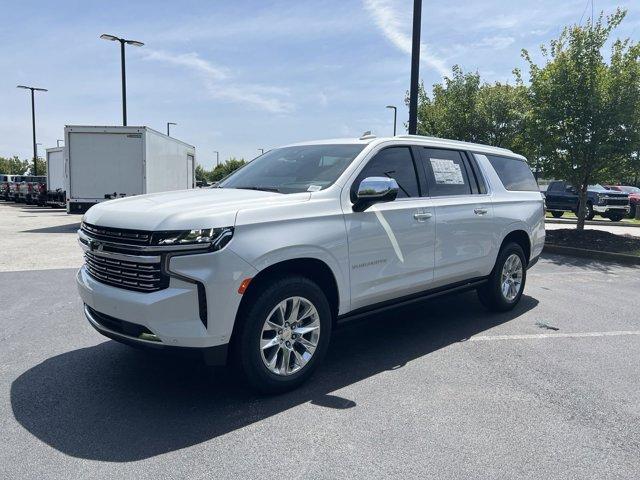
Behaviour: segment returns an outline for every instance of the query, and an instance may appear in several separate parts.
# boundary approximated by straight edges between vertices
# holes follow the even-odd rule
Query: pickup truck
[[[621,221],[629,212],[629,199],[628,194],[605,189],[602,185],[589,185],[587,193],[587,200],[585,218],[588,220],[592,220],[596,214],[614,221]],[[565,181],[553,181],[549,185],[545,195],[546,209],[556,218],[560,218],[566,212],[572,212],[577,214],[579,203],[579,193],[577,188]]]

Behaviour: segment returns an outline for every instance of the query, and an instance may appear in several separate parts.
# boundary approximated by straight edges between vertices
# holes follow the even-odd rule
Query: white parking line
[[[532,334],[510,335],[478,336],[470,337],[467,341],[483,341],[506,340],[520,340],[533,339],[556,338],[571,338],[594,337],[619,336],[636,335],[640,335],[640,331],[611,331],[607,332],[587,332],[565,333],[550,333]]]

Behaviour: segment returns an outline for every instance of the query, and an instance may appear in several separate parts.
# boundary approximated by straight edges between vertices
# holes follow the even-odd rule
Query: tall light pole
[[[48,90],[43,88],[33,87],[21,85],[18,85],[17,88],[30,90],[31,94],[32,125],[33,152],[34,169],[33,172],[34,176],[37,175],[37,152],[36,137],[35,114],[35,103],[34,92],[37,91],[47,92]]]
[[[397,116],[397,108],[396,106],[388,105],[385,107],[388,109],[393,109],[394,114],[393,117],[393,136],[396,136],[396,132]]]
[[[170,126],[173,125],[177,125],[177,123],[171,122],[167,122],[166,127],[167,125],[167,136],[170,136]]]
[[[144,43],[135,40],[131,40],[117,37],[109,34],[103,34],[99,37],[102,39],[112,41],[116,41],[120,42],[121,58],[121,66],[122,88],[122,96],[123,118],[123,126],[127,126],[126,94],[126,81],[125,58],[125,44],[127,44],[135,46],[140,47],[144,46]]]
[[[219,164],[219,152],[217,151],[212,152],[216,154],[216,166],[220,165]]]
[[[410,98],[409,101],[409,124],[408,133],[411,135],[417,135],[417,118],[418,96],[419,69],[420,55],[420,40],[421,20],[422,0],[414,0],[413,19],[412,53],[411,60]]]

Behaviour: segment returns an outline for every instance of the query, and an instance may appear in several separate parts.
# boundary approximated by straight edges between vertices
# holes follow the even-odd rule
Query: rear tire
[[[516,243],[508,243],[501,248],[493,270],[486,284],[477,290],[478,296],[482,304],[491,311],[500,312],[508,311],[514,308],[519,301],[523,293],[526,281],[526,267],[527,263],[525,257],[522,247]]]
[[[304,276],[285,276],[260,287],[260,291],[255,293],[247,309],[232,346],[233,362],[251,388],[269,394],[284,392],[298,387],[312,375],[325,356],[331,335],[332,317],[330,306],[326,296],[319,286]],[[314,328],[317,324],[317,330],[302,333],[305,329]],[[295,315],[296,298],[299,306]]]
[[[551,213],[554,218],[561,218],[563,216],[564,212],[562,211],[552,211]]]

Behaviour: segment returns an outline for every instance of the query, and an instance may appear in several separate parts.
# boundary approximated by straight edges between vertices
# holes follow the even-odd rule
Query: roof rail
[[[437,141],[450,143],[462,146],[469,146],[467,147],[477,146],[485,148],[489,148],[515,154],[512,150],[505,148],[501,147],[497,147],[485,144],[449,139],[430,136],[414,135],[410,135],[407,134],[403,135],[398,135],[397,138],[406,138],[419,139],[431,141]]]

